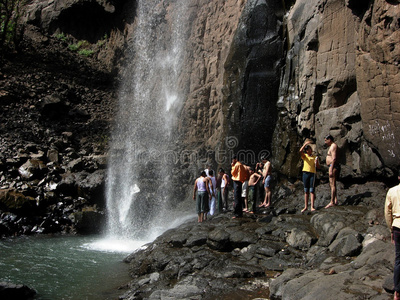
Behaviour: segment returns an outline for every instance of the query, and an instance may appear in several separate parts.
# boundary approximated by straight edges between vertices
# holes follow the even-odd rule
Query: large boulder
[[[27,300],[34,299],[36,292],[34,289],[32,289],[25,285],[19,284],[15,284],[7,282],[0,282],[0,298],[4,300]]]
[[[92,207],[88,207],[80,211],[76,212],[70,215],[70,218],[75,228],[77,233],[84,234],[97,234],[101,233],[104,229],[105,221],[105,217],[103,213],[96,210],[97,209]]]
[[[46,166],[43,162],[43,161],[36,159],[30,159],[25,163],[21,166],[19,167],[18,171],[22,178],[27,179],[37,179],[41,177],[45,172],[47,170]]]
[[[10,211],[14,212],[18,211],[21,215],[22,214],[32,213],[36,206],[37,202],[33,197],[27,196],[13,189],[0,189],[0,209],[6,211]]]

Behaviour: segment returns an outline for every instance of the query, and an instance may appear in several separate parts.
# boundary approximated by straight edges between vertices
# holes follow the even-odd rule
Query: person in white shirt
[[[391,232],[391,240],[395,247],[395,253],[394,276],[394,288],[395,292],[394,296],[394,300],[400,300],[400,185],[398,185],[389,189],[386,197],[384,213],[386,222]],[[398,179],[400,182],[400,171],[398,174]]]

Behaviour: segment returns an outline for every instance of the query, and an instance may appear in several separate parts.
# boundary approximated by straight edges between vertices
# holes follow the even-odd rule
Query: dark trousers
[[[395,255],[394,274],[394,289],[395,291],[400,292],[400,229],[396,227],[393,227],[393,237],[395,245]]]
[[[223,209],[222,193],[222,190],[220,189],[218,189],[217,198],[217,209],[218,213],[222,213]]]
[[[242,182],[238,181],[233,181],[234,191],[234,213],[235,217],[241,217],[243,214],[243,200],[241,196],[242,192]]]
[[[248,189],[248,211],[253,212],[254,212],[256,211],[255,206],[256,208],[255,201],[257,195],[256,194],[256,190],[255,186],[249,186]]]
[[[226,212],[229,208],[228,198],[228,194],[229,192],[228,187],[225,187],[225,189],[221,189],[221,193],[223,209],[224,207],[226,210]]]

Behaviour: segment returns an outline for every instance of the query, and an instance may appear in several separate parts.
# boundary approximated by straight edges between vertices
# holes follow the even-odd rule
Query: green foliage
[[[79,43],[75,44],[72,44],[68,45],[68,48],[72,51],[78,51],[80,47]]]
[[[85,40],[81,40],[74,44],[71,44],[68,46],[71,51],[77,51],[80,55],[87,56],[91,56],[94,52],[94,50],[90,49],[92,46],[89,42]]]
[[[68,41],[67,40],[67,36],[63,33],[58,33],[60,34],[56,34],[55,37],[60,40],[64,42]]]
[[[78,51],[79,54],[85,56],[91,56],[94,52],[94,50],[88,49],[82,49]]]
[[[22,12],[23,7],[27,2],[27,0],[0,0],[0,49],[8,48],[10,49],[14,49],[18,47],[18,45],[22,38],[23,26],[19,23]]]
[[[99,48],[106,44],[108,36],[106,34],[103,39],[99,40],[96,44],[92,44],[86,40],[82,40],[78,41],[74,40],[71,36],[66,35],[63,33],[58,33],[60,34],[55,34],[54,37],[65,42],[70,41],[68,42],[76,41],[74,42],[69,44],[68,47],[69,50],[77,53],[83,56],[89,57],[93,55],[95,53],[99,51]]]

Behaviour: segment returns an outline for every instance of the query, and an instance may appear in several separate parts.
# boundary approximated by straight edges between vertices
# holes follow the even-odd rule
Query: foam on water
[[[141,240],[141,241],[125,239],[122,239],[107,237],[102,239],[101,239],[88,243],[83,244],[82,246],[84,249],[104,252],[123,253],[131,253],[141,248],[146,244],[151,241],[147,241]]]

